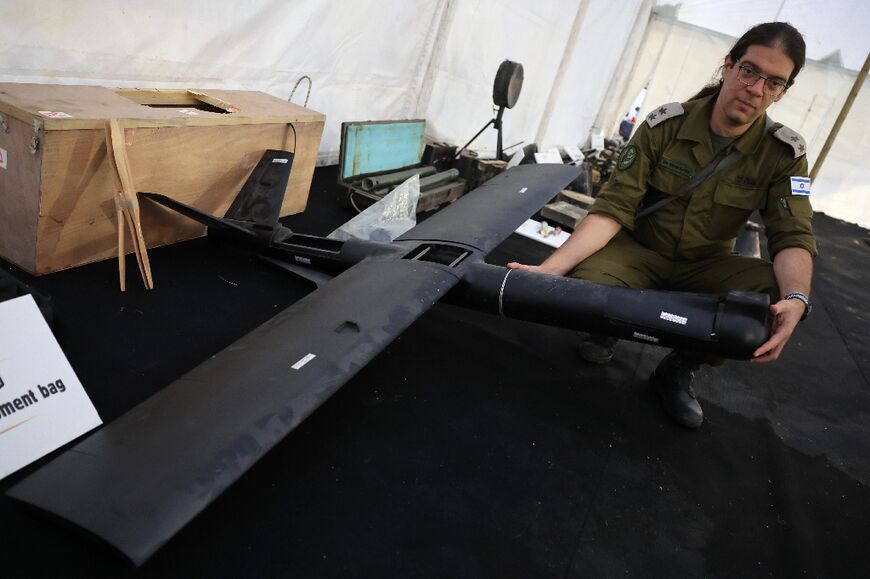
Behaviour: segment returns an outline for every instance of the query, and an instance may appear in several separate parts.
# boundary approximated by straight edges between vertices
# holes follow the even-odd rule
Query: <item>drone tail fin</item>
[[[294,158],[294,154],[290,152],[270,149],[265,151],[262,157],[223,218],[269,226],[277,223],[280,213]]]

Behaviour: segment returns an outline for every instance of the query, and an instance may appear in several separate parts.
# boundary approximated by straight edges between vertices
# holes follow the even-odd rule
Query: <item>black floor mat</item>
[[[665,351],[623,341],[612,364],[600,368],[578,362],[574,333],[438,304],[137,571],[118,554],[73,528],[0,496],[0,548],[4,576],[303,577],[870,577],[865,545],[870,535],[870,326],[864,301],[870,275],[866,230],[819,215],[815,221],[822,253],[815,263],[814,313],[799,328],[780,361],[764,365],[730,362],[718,370],[702,369],[697,390],[707,418],[699,432],[687,431],[668,421],[645,381]],[[310,291],[307,285],[244,255],[224,252],[205,239],[154,250],[151,255],[157,290],[148,293],[133,282],[126,294],[118,293],[116,263],[109,261],[35,279],[14,270],[19,278],[54,297],[58,339],[105,421],[110,421],[194,365]],[[302,233],[325,234],[352,215],[335,201],[335,168],[317,169],[308,213],[284,221]],[[540,261],[549,249],[514,235],[491,255],[489,262]],[[27,469],[0,481],[2,491],[26,474]]]

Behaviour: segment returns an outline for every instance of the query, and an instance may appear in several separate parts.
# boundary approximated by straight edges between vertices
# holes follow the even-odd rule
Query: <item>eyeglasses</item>
[[[788,83],[778,79],[766,77],[745,65],[738,65],[738,71],[737,78],[744,84],[748,86],[754,86],[760,78],[764,80],[763,89],[764,93],[769,96],[778,96],[784,92],[788,86]]]

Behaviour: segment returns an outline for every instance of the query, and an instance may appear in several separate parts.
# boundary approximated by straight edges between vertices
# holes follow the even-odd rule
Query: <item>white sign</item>
[[[554,147],[542,153],[535,153],[534,155],[536,163],[541,164],[549,163],[554,164],[564,164],[560,153],[558,149]]]
[[[1,148],[0,149],[0,169],[7,169],[8,163],[8,153],[5,149]]]
[[[569,158],[575,163],[585,160],[580,148],[575,145],[564,146],[564,149]]]
[[[0,405],[0,479],[12,473],[101,424],[101,420],[31,296],[27,295],[0,303]]]
[[[555,248],[560,247],[570,237],[569,233],[562,230],[557,230],[551,226],[544,227],[544,223],[531,219],[527,219],[515,232],[523,236],[540,242]]]
[[[590,140],[592,148],[599,150],[605,150],[605,143],[603,134],[590,134]]]
[[[506,169],[509,169],[520,164],[525,157],[523,149],[522,148],[515,152],[512,156],[507,165]]]

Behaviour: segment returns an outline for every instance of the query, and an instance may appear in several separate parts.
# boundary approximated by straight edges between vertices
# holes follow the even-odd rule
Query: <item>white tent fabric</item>
[[[617,68],[623,47],[632,31],[639,11],[645,7],[644,20],[648,17],[650,5],[640,1],[627,2],[543,0],[533,3],[512,1],[485,0],[478,2],[457,2],[443,53],[439,57],[435,73],[435,86],[426,117],[436,139],[459,138],[460,146],[492,117],[492,82],[499,63],[506,58],[523,63],[525,76],[522,94],[517,105],[504,114],[504,141],[506,146],[521,141],[537,141],[542,147],[575,144],[586,140],[610,80]],[[494,148],[494,133],[483,134],[475,145],[490,154]]]
[[[814,60],[823,60],[832,55],[839,54],[842,60],[841,65],[852,70],[860,70],[870,48],[870,38],[867,34],[867,28],[870,23],[870,3],[861,0],[754,0],[658,0],[658,5],[678,5],[677,17],[680,21],[737,37],[753,25],[761,22],[776,21],[787,21],[801,31],[807,45],[807,57]]]
[[[341,122],[426,117],[430,137],[462,145],[492,117],[492,85],[499,63],[507,58],[524,64],[525,84],[518,104],[504,114],[504,144],[537,139],[545,145],[575,144],[586,137],[640,8],[651,9],[648,0],[628,0],[615,5],[607,0],[539,0],[533,4],[519,0],[341,0],[330,2],[315,0],[191,0],[182,3],[165,0],[76,0],[32,0],[26,3],[0,0],[0,82],[95,84],[113,87],[220,88],[263,91],[286,99],[297,80],[305,74],[314,81],[308,106],[328,116],[318,163],[337,163]],[[495,132],[489,129],[474,145],[484,156],[495,149]],[[303,103],[308,86],[303,81],[292,100]]]
[[[181,3],[164,0],[137,0],[126,2],[99,0],[40,0],[24,3],[2,0],[0,27],[0,81],[172,88],[220,88],[263,91],[286,99],[299,76],[308,75],[314,80],[309,107],[327,114],[328,122],[321,151],[329,158],[337,158],[340,121],[407,117],[414,113],[416,88],[420,83],[419,63],[437,29],[432,26],[442,4],[427,2],[390,2],[362,1],[331,3],[314,1],[252,0],[244,2],[193,0]],[[303,83],[293,102],[302,103],[307,85]]]

